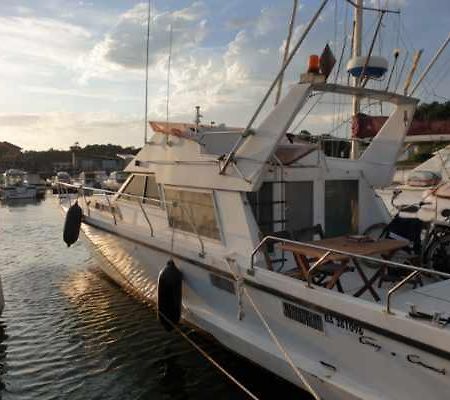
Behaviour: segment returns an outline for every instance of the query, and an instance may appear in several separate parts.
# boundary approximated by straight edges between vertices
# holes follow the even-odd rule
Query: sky
[[[110,143],[128,146],[142,146],[144,137],[145,59],[147,3],[133,0],[0,0],[0,141],[9,141],[27,150],[66,149],[76,141],[83,145],[95,143]],[[170,121],[192,121],[196,104],[201,106],[204,122],[214,121],[240,127],[247,123],[280,67],[283,48],[293,0],[206,0],[196,1],[174,0],[151,0],[148,115],[149,120],[166,120],[168,107]],[[400,16],[394,14],[384,17],[382,31],[374,45],[374,54],[384,54],[392,64],[392,50],[397,47],[407,59],[405,66],[407,71],[413,50],[425,49],[418,72],[423,69],[446,37],[450,26],[450,0],[365,0],[366,5],[381,6],[402,10]],[[343,53],[342,72],[349,57],[352,11],[346,0],[330,0],[286,74],[285,88],[298,81],[299,74],[305,70],[308,55],[321,52],[327,42],[338,59]],[[416,95],[423,101],[445,101],[450,98],[450,45]],[[323,101],[317,115],[309,120],[308,130],[324,132],[323,123],[336,125],[347,116],[349,102],[334,99]],[[299,0],[294,36],[297,40],[305,26],[320,4],[320,0]],[[364,16],[364,48],[367,53],[379,14],[367,12]],[[170,77],[168,86],[168,65],[170,26],[172,26],[172,47]],[[339,82],[347,82],[345,72],[335,78]],[[392,82],[399,81],[400,61]],[[387,82],[373,82],[373,87],[383,87]],[[270,111],[272,100],[264,112]]]

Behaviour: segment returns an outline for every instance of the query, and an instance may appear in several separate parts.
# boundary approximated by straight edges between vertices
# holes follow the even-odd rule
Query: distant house
[[[53,171],[55,172],[64,171],[69,172],[67,171],[71,171],[72,167],[72,163],[70,162],[54,162],[52,163]]]
[[[122,158],[115,156],[86,155],[86,154],[76,154],[74,158],[74,166],[76,170],[83,171],[97,171],[101,170],[109,173],[110,172],[118,170],[122,170],[124,167],[124,161]]]

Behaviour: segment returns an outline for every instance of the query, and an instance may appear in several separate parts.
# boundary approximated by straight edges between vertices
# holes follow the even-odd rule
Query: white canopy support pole
[[[293,8],[289,25],[287,38],[286,41],[283,59],[283,65],[285,64],[289,53],[290,44],[294,25],[295,23],[295,18],[297,10],[298,2],[298,0],[294,0],[293,4]],[[277,93],[276,94],[275,104],[276,106],[279,102],[281,94],[282,88],[283,83],[284,73],[283,73],[278,81]]]
[[[433,66],[450,41],[450,31],[447,37],[447,38],[443,44],[439,49],[433,58],[427,66],[422,74],[419,78],[418,80],[411,91],[410,96],[413,96],[414,93],[425,77]]]
[[[404,89],[404,96],[408,95],[408,90],[412,80],[414,74],[418,66],[419,62],[420,59],[423,53],[423,49],[421,49],[415,53],[413,61],[413,64],[405,82]]]

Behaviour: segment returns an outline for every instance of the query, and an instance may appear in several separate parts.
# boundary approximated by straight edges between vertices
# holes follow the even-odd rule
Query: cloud
[[[250,26],[238,31],[232,40],[223,47],[211,47],[205,45],[208,29],[206,17],[208,10],[204,2],[194,2],[191,6],[169,12],[160,12],[154,9],[154,20],[151,27],[149,70],[150,93],[149,100],[150,115],[154,118],[166,118],[166,92],[167,80],[169,25],[173,26],[173,42],[170,87],[170,117],[191,119],[195,104],[201,105],[203,110],[217,119],[227,113],[230,107],[234,109],[233,115],[246,118],[256,98],[260,97],[280,65],[280,59],[273,54],[279,54],[280,36],[285,34],[286,26],[279,23],[281,17],[285,22],[286,16],[276,7],[264,8]],[[80,83],[87,84],[91,79],[106,80],[124,79],[139,82],[142,86],[142,71],[144,56],[144,43],[147,12],[146,4],[141,3],[121,15],[117,24],[92,50],[79,66],[81,72]],[[223,112],[218,110],[225,108]]]
[[[80,26],[48,18],[26,17],[0,17],[0,51],[3,58],[17,60],[20,58],[23,61],[42,63],[54,65],[70,67],[79,56],[88,49],[91,37],[90,32]]]
[[[158,63],[161,57],[167,57],[169,42],[169,25],[173,26],[173,37],[172,50],[173,54],[193,48],[202,42],[206,34],[206,20],[202,19],[206,12],[206,6],[201,2],[194,2],[190,7],[174,11],[158,13],[154,10],[155,15],[151,22],[149,64]],[[145,37],[147,18],[147,7],[146,3],[140,3],[121,16],[119,22],[98,46],[105,48],[104,56],[107,61],[117,64],[126,68],[143,68],[144,62]]]

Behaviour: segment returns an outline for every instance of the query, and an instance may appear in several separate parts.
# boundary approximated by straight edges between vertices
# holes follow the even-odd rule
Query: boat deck
[[[450,280],[441,280],[428,276],[422,276],[421,279],[423,286],[419,284],[408,283],[398,289],[392,297],[391,308],[407,312],[411,310],[413,304],[418,311],[429,314],[439,313],[444,314],[450,314]],[[340,278],[340,281],[344,294],[353,295],[359,291],[364,285],[360,277],[355,270],[344,273]],[[378,280],[371,286],[381,299],[377,303],[368,289],[359,298],[382,305],[386,304],[388,292],[397,282],[383,282],[379,287]],[[376,269],[365,265],[360,265],[364,272],[369,279],[376,273]],[[301,279],[295,268],[283,273],[295,279]],[[338,291],[337,284],[331,290]]]

